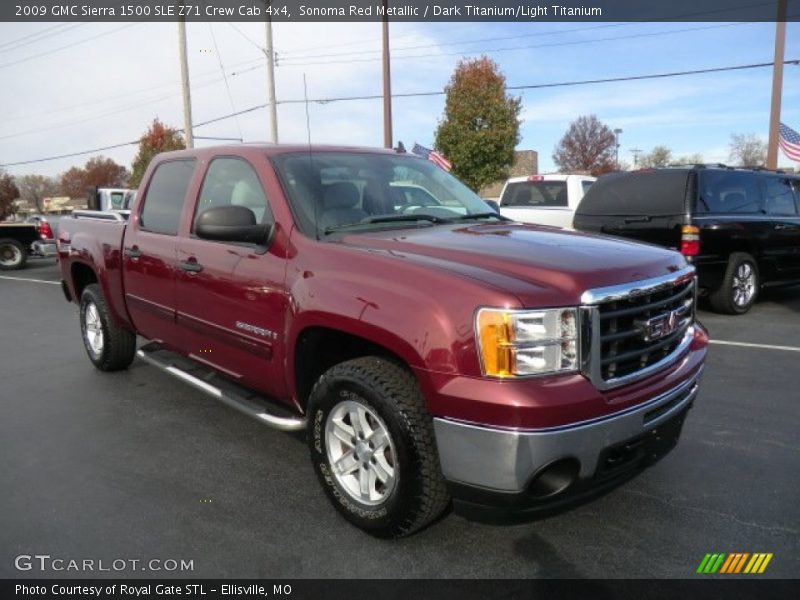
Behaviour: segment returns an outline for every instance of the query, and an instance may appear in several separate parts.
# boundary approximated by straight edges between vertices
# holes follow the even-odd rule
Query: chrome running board
[[[268,412],[265,406],[253,399],[260,399],[257,395],[235,384],[223,380],[211,369],[168,351],[155,342],[144,346],[136,352],[136,356],[145,362],[165,372],[246,415],[273,428],[284,431],[300,431],[306,428],[306,419],[298,416],[287,416],[279,416]]]

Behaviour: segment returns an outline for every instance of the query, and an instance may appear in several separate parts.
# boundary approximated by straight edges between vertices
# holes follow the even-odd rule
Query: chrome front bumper
[[[593,478],[598,468],[598,463],[603,452],[613,446],[653,431],[689,407],[697,395],[702,369],[690,379],[649,401],[613,415],[565,426],[536,430],[516,430],[492,428],[440,418],[434,418],[434,427],[442,470],[446,479],[451,482],[504,493],[519,493],[525,491],[534,477],[545,467],[563,459],[573,459],[579,462],[578,480]]]

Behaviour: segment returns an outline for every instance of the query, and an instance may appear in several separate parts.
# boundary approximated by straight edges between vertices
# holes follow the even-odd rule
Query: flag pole
[[[776,23],[775,48],[773,71],[772,93],[766,168],[771,169],[777,169],[779,130],[783,75],[787,6],[787,0],[778,0],[778,10]]]

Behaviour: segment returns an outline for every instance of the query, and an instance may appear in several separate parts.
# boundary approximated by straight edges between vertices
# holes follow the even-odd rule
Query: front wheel
[[[0,242],[0,270],[14,270],[21,269],[25,266],[27,259],[27,250],[21,243],[13,239],[2,239]]]
[[[414,375],[399,365],[379,357],[363,357],[335,365],[323,375],[313,389],[309,400],[310,450],[315,471],[331,502],[348,521],[378,537],[402,537],[420,529],[441,515],[450,502],[439,463],[432,423]]]
[[[753,257],[746,253],[733,253],[729,258],[728,265],[721,285],[709,295],[709,300],[713,309],[721,313],[737,315],[743,314],[750,310],[756,299],[760,286],[760,281],[758,267]]]
[[[103,371],[113,371],[127,368],[134,359],[136,347],[136,338],[135,334],[117,325],[111,315],[99,285],[91,284],[86,286],[81,295],[80,310],[80,321],[83,340],[85,348],[90,359],[97,368]]]

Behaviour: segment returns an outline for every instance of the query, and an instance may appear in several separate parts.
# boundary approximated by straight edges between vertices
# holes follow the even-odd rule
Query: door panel
[[[176,290],[178,323],[182,336],[182,346],[188,355],[267,395],[277,398],[286,397],[286,385],[283,366],[284,348],[283,332],[288,303],[284,285],[285,259],[262,248],[249,244],[203,240],[189,232],[180,238],[177,254],[178,265]],[[210,162],[199,194],[195,216],[210,207],[237,205],[249,208],[260,223],[272,223],[273,219],[260,179],[250,163],[240,158],[219,156]]]
[[[285,259],[268,253],[258,254],[252,248],[196,239],[182,239],[178,253],[178,262],[198,265],[202,270],[179,270],[177,277],[177,320],[183,336],[182,345],[192,358],[221,370],[229,376],[271,396],[280,397],[285,391],[282,363],[283,349],[283,321],[287,308],[286,294],[283,286]]]
[[[180,219],[194,171],[194,158],[161,162],[152,173],[142,204],[137,214],[132,215],[125,233],[123,253],[123,267],[126,304],[131,318],[137,331],[147,338],[162,342],[174,348],[180,348],[180,338],[176,324],[176,271],[177,233]]]
[[[176,348],[178,338],[175,321],[175,283],[176,237],[131,230],[126,234],[123,267],[126,304],[133,323],[137,331],[146,338],[163,342]]]
[[[765,176],[765,208],[770,220],[771,230],[769,249],[770,255],[774,257],[778,277],[785,278],[792,278],[800,275],[800,218],[791,179],[778,176]]]

